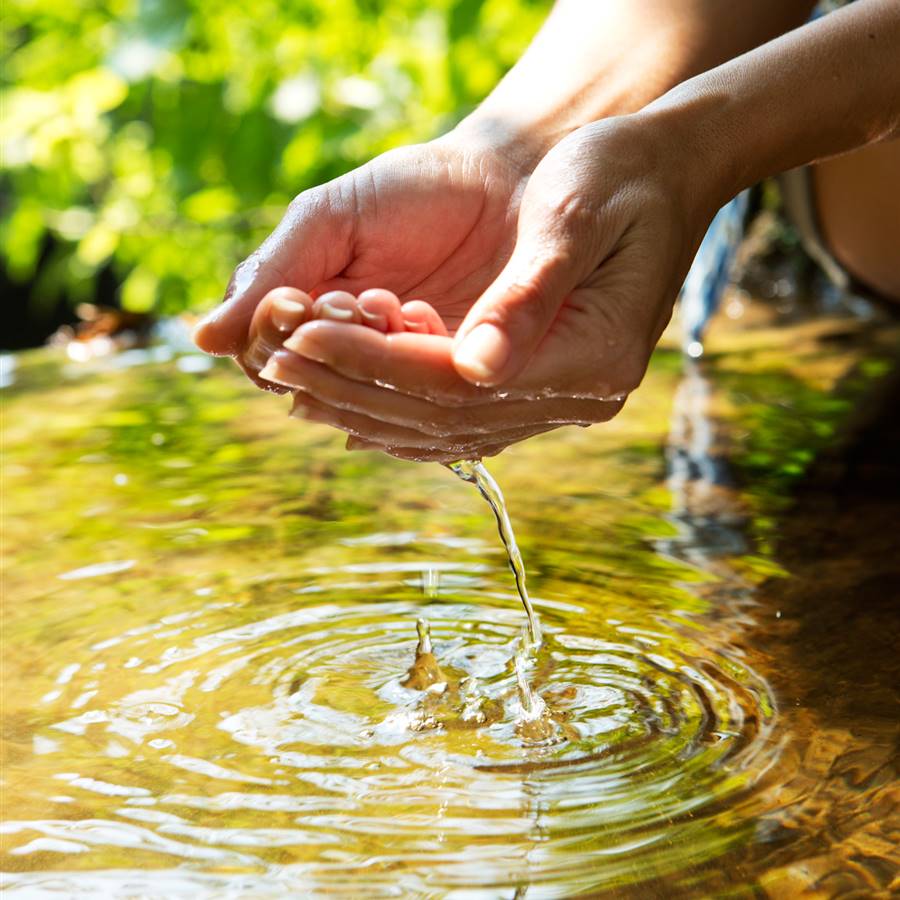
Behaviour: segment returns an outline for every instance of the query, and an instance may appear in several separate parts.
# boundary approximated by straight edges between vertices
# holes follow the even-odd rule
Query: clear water
[[[448,467],[464,481],[474,484],[487,502],[496,520],[499,534],[513,574],[517,591],[526,615],[526,648],[535,650],[540,647],[542,638],[539,618],[535,613],[528,594],[526,584],[526,570],[516,540],[504,497],[498,484],[481,460],[461,460]]]
[[[474,484],[494,515],[503,547],[513,574],[518,595],[522,603],[526,618],[522,641],[513,659],[513,665],[519,702],[519,712],[515,722],[516,732],[532,745],[565,740],[552,710],[529,682],[528,669],[541,645],[542,635],[540,620],[533,608],[526,586],[526,570],[517,543],[504,497],[499,486],[482,461],[478,459],[458,461],[447,466],[463,481]]]
[[[543,641],[522,657],[522,607],[482,500],[439,469],[347,452],[327,429],[286,420],[282,400],[256,392],[224,363],[199,372],[199,357],[136,354],[77,366],[45,352],[18,356],[4,394],[3,879],[6,891],[24,896],[187,897],[318,895],[439,897],[702,896],[887,896],[897,878],[897,554],[886,551],[896,510],[884,486],[844,515],[833,480],[788,504],[805,471],[828,467],[838,439],[879,389],[898,354],[896,329],[871,332],[847,321],[824,320],[720,334],[701,365],[686,368],[677,352],[659,351],[646,383],[612,424],[540,437],[491,462],[512,503]]]

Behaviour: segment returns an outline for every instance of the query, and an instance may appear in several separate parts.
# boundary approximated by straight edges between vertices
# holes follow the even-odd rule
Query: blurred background
[[[11,349],[39,344],[61,325],[98,314],[92,305],[115,307],[135,316],[169,314],[208,307],[220,299],[233,266],[269,232],[294,194],[352,168],[390,147],[429,138],[451,127],[487,93],[523,50],[550,8],[551,0],[264,0],[253,2],[180,0],[6,0],[2,18],[2,284],[7,321],[1,346]]]

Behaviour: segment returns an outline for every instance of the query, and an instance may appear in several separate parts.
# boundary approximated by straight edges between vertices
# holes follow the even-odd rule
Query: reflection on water
[[[704,373],[702,360],[685,359],[683,375],[674,396],[672,421],[666,449],[667,469],[667,485],[672,495],[673,513],[684,533],[671,545],[671,550],[684,560],[709,569],[715,568],[713,561],[718,557],[728,558],[747,552],[748,544],[745,532],[746,517],[741,514],[733,476],[730,470],[722,425],[715,418],[713,385]]]
[[[845,322],[824,322],[722,337],[735,348],[684,368],[678,354],[659,352],[647,382],[619,419],[602,428],[559,433],[530,442],[494,463],[513,505],[544,640],[523,669],[522,609],[482,502],[438,469],[345,452],[327,430],[286,425],[279,406],[220,365],[203,374],[171,361],[81,374],[42,355],[21,358],[7,401],[8,570],[4,617],[4,881],[12,893],[151,897],[328,895],[562,897],[582,893],[636,897],[721,895],[791,897],[810,887],[823,896],[887,894],[896,873],[897,801],[893,645],[882,638],[898,621],[882,600],[877,624],[846,623],[841,610],[868,591],[850,560],[828,571],[850,598],[822,590],[801,538],[814,532],[810,519],[784,509],[789,490],[848,421],[850,403],[882,385],[897,334],[858,334]],[[846,653],[823,648],[822,622],[846,633]],[[885,558],[888,528],[866,563]]]

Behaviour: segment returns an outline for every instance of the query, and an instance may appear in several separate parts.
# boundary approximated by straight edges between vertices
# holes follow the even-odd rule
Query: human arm
[[[697,150],[714,146],[726,165],[719,167],[719,195],[726,198],[765,177],[880,141],[900,137],[900,4],[895,0],[860,0],[677,87],[645,110],[661,130],[678,121],[682,132],[692,132]]]
[[[471,140],[482,138],[534,164],[560,140],[576,128],[608,116],[635,112],[683,81],[759,45],[806,21],[815,0],[616,0],[557,0],[547,19],[524,54],[484,101],[455,130]]]
[[[715,196],[715,209],[744,188],[769,175],[895,135],[900,105],[900,4],[895,0],[862,0],[685,82],[645,108],[639,117],[650,147],[660,143],[660,165],[683,165],[684,179],[696,175],[698,196]],[[473,308],[457,334],[454,358],[461,375],[476,383],[499,384],[523,369],[552,321],[566,293],[578,284],[576,268],[566,263],[579,227],[565,224],[565,204],[554,200],[559,209],[537,207],[538,214],[557,220],[549,228],[520,218],[516,254]],[[567,197],[575,215],[583,216],[582,205],[593,206],[583,190],[573,189]],[[674,145],[689,151],[681,161],[666,150]],[[468,348],[462,343],[480,324],[486,325]],[[549,197],[556,188],[549,184],[545,190]]]
[[[639,382],[703,232],[716,209],[734,193],[764,175],[877,140],[899,136],[900,113],[900,5],[893,0],[862,0],[685,84],[637,114],[592,124],[570,135],[545,156],[528,183],[519,217],[516,250],[497,282],[517,286],[504,305],[490,305],[494,284],[469,315],[477,322],[487,322],[533,349],[494,375],[477,372],[474,380],[503,387],[475,387],[458,376],[450,340],[433,338],[416,344],[411,336],[382,337],[359,330],[337,332],[328,322],[304,326],[289,343],[299,375],[287,384],[306,388],[321,418],[404,458],[447,458],[463,448],[469,453],[492,452],[521,437],[567,422],[582,424],[610,417],[622,403],[608,398],[630,391]]]

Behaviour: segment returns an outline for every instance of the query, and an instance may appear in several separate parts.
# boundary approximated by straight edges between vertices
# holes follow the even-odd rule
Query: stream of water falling
[[[506,506],[505,499],[499,486],[481,460],[462,460],[453,463],[448,466],[459,478],[475,485],[490,507],[496,519],[500,536],[508,557],[509,564],[514,576],[516,587],[527,617],[525,649],[535,652],[540,646],[542,641],[540,622],[534,610],[527,592],[525,567],[515,537]]]
[[[464,481],[474,484],[489,505],[496,519],[499,533],[514,577],[517,590],[526,614],[526,623],[521,646],[514,658],[514,668],[520,705],[516,723],[516,731],[530,741],[542,742],[552,738],[556,730],[550,711],[540,694],[533,690],[527,676],[527,664],[533,661],[543,642],[540,621],[534,610],[527,591],[525,567],[515,537],[503,494],[498,484],[481,460],[461,460],[449,465],[450,469]]]

